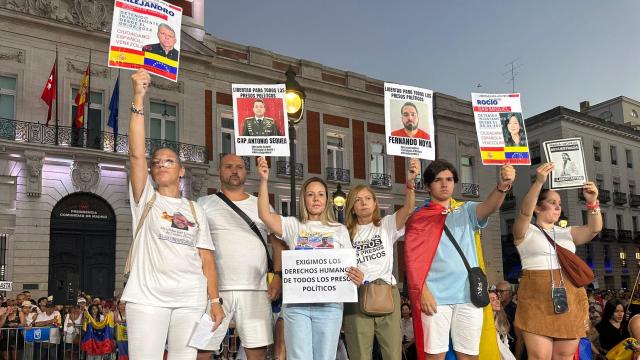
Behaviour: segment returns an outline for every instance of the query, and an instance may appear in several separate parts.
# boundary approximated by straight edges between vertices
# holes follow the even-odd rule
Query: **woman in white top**
[[[145,95],[151,82],[150,75],[142,68],[132,75],[133,97],[129,130],[130,179],[130,201],[133,218],[132,225],[135,230],[145,213],[145,208],[152,202],[139,234],[132,245],[131,271],[121,299],[126,302],[129,349],[129,356],[133,359],[162,359],[165,342],[168,342],[168,359],[196,359],[197,349],[188,346],[188,340],[197,321],[204,314],[208,296],[212,299],[211,311],[214,327],[218,326],[225,314],[219,302],[213,246],[207,221],[200,206],[181,196],[180,179],[186,173],[176,152],[169,148],[158,148],[152,154],[149,172],[146,158],[144,113]]]
[[[542,190],[548,175],[554,168],[553,163],[544,163],[537,168],[536,179],[523,200],[513,228],[514,241],[521,258],[523,273],[518,293],[518,304],[514,326],[522,331],[529,359],[572,359],[578,345],[579,338],[585,336],[585,321],[588,321],[588,303],[584,288],[578,288],[565,277],[561,277],[560,268],[554,247],[547,239],[543,231],[558,245],[575,253],[576,245],[586,244],[602,230],[602,220],[598,200],[598,190],[594,183],[586,182],[582,189],[588,211],[588,224],[583,226],[559,227],[555,225],[561,214],[561,199],[559,194],[552,190]],[[568,306],[568,312],[556,314],[551,296],[552,286],[557,288],[562,286],[561,279],[566,290]],[[531,225],[531,219],[535,213],[535,223]]]
[[[352,248],[346,227],[335,221],[328,196],[327,184],[321,179],[316,177],[306,180],[301,187],[299,217],[285,217],[270,212],[268,194],[268,183],[269,169],[265,157],[259,157],[258,162],[260,181],[258,204],[259,217],[272,233],[284,240],[292,250],[334,249]],[[289,304],[283,305],[283,316],[285,324],[285,336],[286,356],[288,360],[335,360],[342,321],[343,303],[320,303]],[[364,274],[356,268],[349,268],[346,275],[356,284],[362,284]]]
[[[400,360],[402,355],[402,335],[400,325],[400,297],[392,271],[394,259],[393,252],[395,241],[404,234],[404,224],[415,208],[415,179],[419,171],[419,159],[411,159],[406,181],[406,193],[404,205],[394,214],[381,217],[376,195],[368,185],[357,185],[348,193],[345,210],[346,223],[353,246],[357,252],[358,266],[364,273],[365,282],[392,285],[393,310],[390,314],[381,316],[370,316],[362,312],[358,303],[346,303],[344,313],[344,328],[347,348],[350,359],[369,359],[372,355],[374,336],[378,340],[382,356],[386,360]]]

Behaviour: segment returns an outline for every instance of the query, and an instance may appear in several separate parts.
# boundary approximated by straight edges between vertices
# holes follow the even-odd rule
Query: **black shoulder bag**
[[[471,268],[462,250],[453,236],[448,227],[444,224],[444,231],[454,246],[461,257],[468,272],[469,277],[470,293],[471,302],[475,306],[481,308],[486,306],[490,303],[488,289],[488,283],[486,275],[480,267],[475,267]]]
[[[223,193],[220,191],[215,194],[221,199],[233,210],[245,221],[260,240],[264,246],[267,258],[268,272],[271,274],[268,274],[268,283],[270,280],[273,276],[274,271],[273,267],[273,263],[271,258],[269,254],[266,242],[254,221],[248,216]]]

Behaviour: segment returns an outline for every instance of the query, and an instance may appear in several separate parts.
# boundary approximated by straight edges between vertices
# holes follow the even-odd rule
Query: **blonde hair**
[[[352,243],[357,233],[357,223],[358,225],[357,216],[353,208],[355,204],[356,199],[359,193],[363,190],[367,190],[371,194],[373,199],[375,203],[375,207],[373,211],[372,217],[373,223],[376,227],[380,226],[381,216],[376,194],[368,185],[360,184],[351,189],[347,197],[345,209],[345,216],[346,226],[349,231],[349,233]]]
[[[309,220],[309,216],[306,205],[306,196],[307,189],[310,184],[314,182],[319,182],[324,187],[326,200],[325,207],[320,215],[320,220],[322,224],[332,226],[341,225],[335,221],[335,217],[331,208],[331,203],[329,200],[329,196],[328,187],[326,183],[321,178],[317,177],[311,177],[304,182],[301,188],[299,195],[299,201],[298,218],[301,223],[305,223]]]
[[[500,336],[500,338],[504,338],[509,336],[510,324],[506,313],[503,308],[499,310],[494,312],[494,320],[496,329]]]

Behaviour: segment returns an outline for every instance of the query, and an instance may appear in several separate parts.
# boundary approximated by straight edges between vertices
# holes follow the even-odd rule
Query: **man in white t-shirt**
[[[272,236],[268,237],[273,249],[273,262],[276,275],[271,283],[267,286],[267,255],[263,243],[244,220],[216,194],[199,198],[198,204],[202,206],[207,219],[216,251],[215,255],[218,274],[218,284],[219,294],[226,314],[233,314],[237,329],[248,360],[266,358],[267,346],[273,343],[273,339],[271,302],[280,296],[281,286],[280,257],[283,243]],[[243,158],[229,153],[221,159],[219,169],[221,184],[221,191],[256,224],[261,233],[263,239],[267,239],[267,229],[258,216],[256,197],[246,193],[244,186],[247,173]],[[199,350],[198,359],[210,358],[212,347]]]

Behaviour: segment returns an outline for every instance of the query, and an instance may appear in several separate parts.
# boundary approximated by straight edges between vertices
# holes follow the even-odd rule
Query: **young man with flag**
[[[411,303],[418,358],[443,360],[449,348],[450,337],[458,360],[491,359],[499,359],[496,335],[491,307],[477,308],[471,301],[468,272],[458,251],[443,230],[448,227],[471,267],[484,267],[482,249],[478,230],[486,226],[488,217],[500,207],[515,178],[515,169],[510,165],[502,165],[499,182],[484,202],[459,202],[452,198],[458,176],[455,167],[446,160],[435,160],[424,171],[423,178],[430,195],[425,206],[416,211],[406,223],[405,238],[405,259],[409,294]]]

